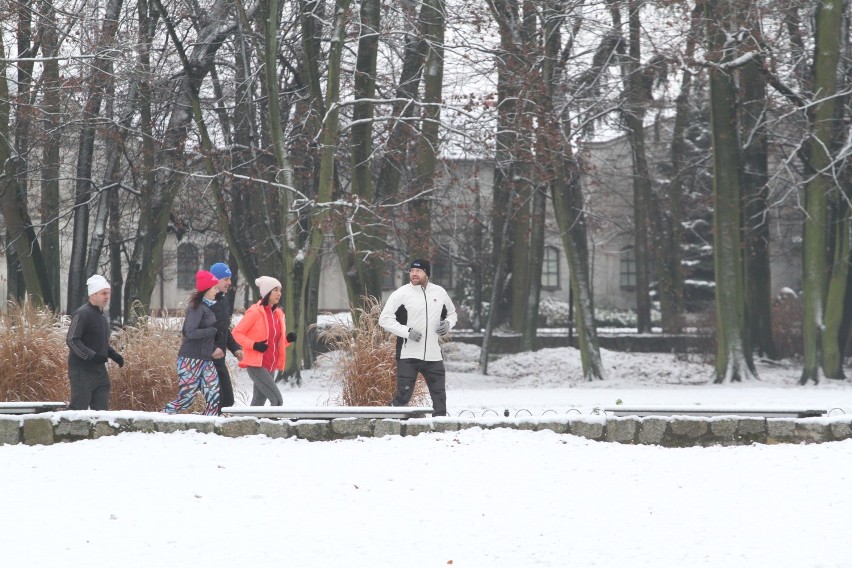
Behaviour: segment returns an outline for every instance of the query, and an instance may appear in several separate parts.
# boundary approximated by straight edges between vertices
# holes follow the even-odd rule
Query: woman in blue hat
[[[243,350],[233,337],[231,330],[231,322],[233,311],[227,293],[232,283],[232,272],[227,264],[220,262],[212,265],[209,272],[219,280],[216,286],[217,291],[214,297],[215,303],[211,308],[216,317],[217,332],[215,338],[215,345],[223,351],[230,351],[239,362],[243,360]],[[219,377],[220,395],[220,413],[222,408],[234,406],[235,401],[233,387],[225,357],[218,359],[214,359],[213,363]]]

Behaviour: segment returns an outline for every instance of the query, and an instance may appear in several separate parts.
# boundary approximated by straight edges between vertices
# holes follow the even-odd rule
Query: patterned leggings
[[[219,414],[220,391],[219,386],[218,374],[212,361],[181,357],[177,358],[177,369],[179,381],[179,390],[177,398],[165,406],[164,412],[168,414],[174,414],[190,407],[193,402],[196,392],[200,389],[206,401],[206,408],[204,414],[214,416]]]

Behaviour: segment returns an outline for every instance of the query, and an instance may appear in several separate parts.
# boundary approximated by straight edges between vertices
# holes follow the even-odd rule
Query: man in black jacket
[[[110,330],[108,320],[103,310],[110,304],[110,285],[102,275],[94,275],[87,280],[89,300],[75,311],[65,340],[69,348],[68,365],[68,372],[71,388],[70,410],[108,410],[111,384],[105,365],[109,357],[122,368],[125,359],[109,345]]]
[[[243,351],[231,334],[231,322],[233,310],[227,296],[227,292],[231,285],[232,272],[227,264],[219,262],[212,265],[209,270],[218,280],[217,287],[218,291],[215,297],[216,302],[211,308],[216,316],[216,322],[217,332],[215,338],[215,346],[221,348],[223,352],[227,349],[231,351],[239,362],[243,357]],[[220,408],[234,406],[234,391],[225,357],[212,360],[218,374],[220,386]]]

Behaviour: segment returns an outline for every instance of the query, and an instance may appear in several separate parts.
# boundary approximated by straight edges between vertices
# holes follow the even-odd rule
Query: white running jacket
[[[431,282],[424,288],[409,283],[395,290],[389,297],[379,317],[379,324],[387,331],[397,336],[397,359],[418,359],[426,361],[436,361],[443,360],[436,330],[441,320],[446,320],[452,329],[457,322],[457,314],[453,303],[444,288]],[[409,329],[420,331],[423,335],[419,342],[409,340]]]

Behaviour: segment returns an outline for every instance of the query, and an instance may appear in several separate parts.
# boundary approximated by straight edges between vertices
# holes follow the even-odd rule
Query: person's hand
[[[268,340],[262,340],[264,341],[256,342],[254,343],[253,348],[256,351],[260,353],[264,353],[268,348]]]
[[[450,326],[447,320],[442,320],[436,329],[437,336],[443,336],[447,334],[450,329]]]
[[[122,355],[118,354],[119,353],[114,353],[111,357],[112,359],[120,368],[124,366],[125,361]]]
[[[225,356],[224,352],[221,348],[217,347],[214,351],[212,355],[213,359],[220,359],[224,357]]]
[[[422,337],[422,333],[414,329],[409,328],[409,332],[408,339],[410,339],[415,342],[419,342]]]
[[[238,361],[242,361],[244,356],[244,353],[242,349],[238,349],[234,354],[234,355]]]
[[[297,334],[294,332],[291,332],[287,333],[286,338],[287,342],[291,343],[295,343],[297,340]]]
[[[100,353],[95,353],[91,359],[92,362],[96,364],[103,364],[107,362],[108,358],[104,355],[98,354]]]

